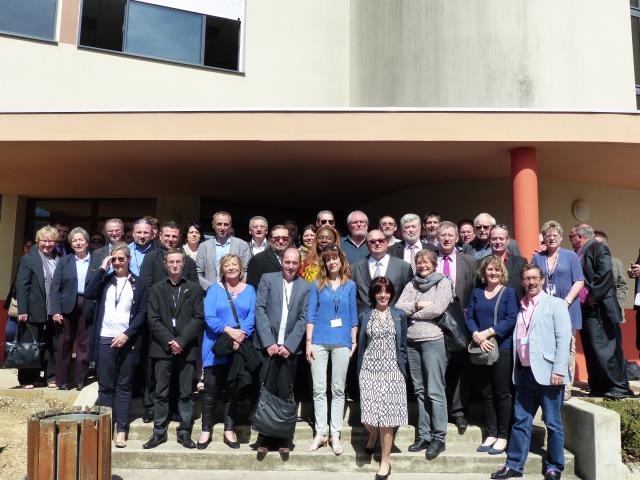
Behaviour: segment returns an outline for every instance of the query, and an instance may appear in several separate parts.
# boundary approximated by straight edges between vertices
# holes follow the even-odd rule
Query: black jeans
[[[214,417],[218,399],[222,393],[226,386],[230,363],[210,366],[204,368],[204,382],[205,386],[202,399],[202,432],[211,432],[214,424]],[[226,391],[224,402],[224,431],[234,430],[235,420],[236,401],[231,392]]]
[[[128,343],[119,349],[110,347],[113,338],[101,337],[99,347],[97,369],[97,375],[99,388],[98,405],[112,408],[117,432],[124,432],[128,431],[132,391],[132,384],[135,367],[134,358],[131,347]]]
[[[482,398],[486,423],[487,436],[507,439],[511,423],[513,403],[512,392],[512,349],[499,350],[499,359],[494,365],[488,366],[473,365],[473,374],[475,386]]]
[[[178,433],[190,433],[191,429],[193,413],[192,385],[195,366],[195,361],[186,362],[182,356],[173,356],[170,358],[154,359],[155,383],[154,408],[154,433],[161,436],[166,433],[169,416],[169,399],[170,387],[173,378],[177,377],[179,389],[178,410],[181,421],[177,429]]]

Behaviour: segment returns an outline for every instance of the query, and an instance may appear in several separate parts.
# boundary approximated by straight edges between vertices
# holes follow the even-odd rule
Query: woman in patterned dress
[[[393,442],[393,428],[408,424],[406,388],[407,340],[407,320],[405,312],[389,306],[389,302],[396,292],[393,283],[385,277],[377,277],[372,280],[369,290],[369,298],[373,307],[362,312],[360,318],[359,344],[357,368],[361,395],[361,420],[370,435],[364,450],[369,454],[373,453],[377,437],[380,431],[381,459],[375,480],[385,480],[390,474],[390,455]]]

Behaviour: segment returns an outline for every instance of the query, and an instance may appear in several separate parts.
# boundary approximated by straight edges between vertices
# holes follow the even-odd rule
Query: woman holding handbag
[[[512,409],[511,379],[512,371],[512,335],[519,308],[517,297],[515,290],[507,286],[508,274],[502,259],[496,256],[489,256],[482,261],[479,272],[484,288],[476,288],[472,293],[467,309],[466,325],[472,337],[472,347],[479,347],[483,360],[475,360],[472,353],[470,359],[472,364],[475,387],[482,397],[486,422],[487,437],[481,446],[477,448],[477,452],[487,452],[493,455],[502,453],[506,449]],[[477,364],[487,361],[489,354],[495,355],[497,349],[498,355],[497,359],[493,358],[488,364]]]
[[[214,420],[214,415],[218,398],[229,382],[235,381],[229,377],[232,356],[227,353],[240,349],[241,345],[248,342],[254,330],[256,294],[253,287],[243,282],[244,265],[240,257],[229,253],[220,259],[220,282],[213,284],[208,288],[204,302],[205,324],[202,349],[202,363],[204,370],[204,389],[202,403],[202,430],[196,445],[198,449],[205,449],[211,441],[211,436]],[[236,400],[233,396],[234,388],[227,388],[224,412],[224,431],[223,442],[231,448],[236,449],[240,447],[234,428],[235,424],[235,406]]]

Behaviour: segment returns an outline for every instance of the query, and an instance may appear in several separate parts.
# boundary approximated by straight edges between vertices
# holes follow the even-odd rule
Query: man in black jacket
[[[269,237],[269,245],[266,250],[252,257],[247,268],[247,283],[253,286],[257,291],[263,273],[282,272],[282,260],[284,253],[289,246],[290,242],[289,231],[284,225],[275,225],[271,230]]]
[[[151,337],[149,354],[153,361],[155,382],[154,411],[154,431],[150,439],[143,446],[144,450],[153,448],[167,441],[167,426],[169,418],[169,393],[172,376],[178,376],[179,390],[178,410],[180,417],[180,424],[177,429],[177,441],[186,448],[195,448],[195,444],[191,438],[191,429],[193,413],[193,402],[191,397],[192,383],[198,350],[197,343],[198,335],[203,325],[203,292],[199,283],[187,280],[183,275],[186,256],[181,250],[169,249],[165,254],[165,265],[169,276],[152,286],[149,292],[148,315],[148,326]]]

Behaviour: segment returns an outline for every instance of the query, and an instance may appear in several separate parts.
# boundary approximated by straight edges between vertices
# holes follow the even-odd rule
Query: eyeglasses
[[[476,225],[475,228],[477,230],[490,230],[491,226],[492,225]]]
[[[386,239],[384,238],[374,238],[376,239],[372,239],[368,240],[368,243],[373,245],[374,244],[382,244],[384,243]]]
[[[537,282],[541,280],[541,277],[539,276],[527,276],[522,279],[523,281],[528,283]]]
[[[319,246],[320,250],[323,251],[336,251],[338,250],[338,246],[332,243],[328,244]]]
[[[272,237],[272,241],[276,242],[281,241],[289,241],[289,237],[287,236],[274,236],[276,237]]]
[[[319,223],[323,225],[326,224],[334,225],[335,224],[335,220],[324,219],[320,219],[322,220],[319,220]]]
[[[576,237],[580,237],[581,235],[577,233],[573,233],[575,234],[570,234],[569,237],[570,239]]]
[[[123,263],[127,261],[127,258],[125,257],[112,257],[111,259],[112,263],[117,263],[115,262]]]

